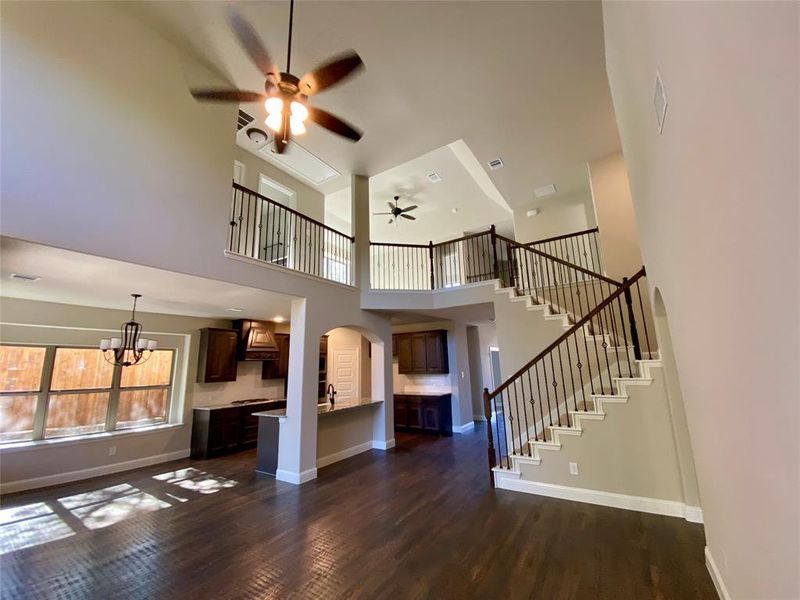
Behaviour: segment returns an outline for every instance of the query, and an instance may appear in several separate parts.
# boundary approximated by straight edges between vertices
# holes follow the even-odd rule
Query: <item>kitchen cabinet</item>
[[[436,330],[421,332],[403,333],[393,335],[393,343],[396,348],[398,360],[398,370],[400,374],[444,374],[449,373],[449,369],[447,349],[447,330]]]
[[[396,430],[429,433],[448,436],[452,435],[452,421],[451,394],[394,394],[394,421]]]
[[[193,415],[191,445],[191,458],[207,458],[255,447],[258,435],[258,417],[253,416],[254,412],[286,408],[286,400],[262,401],[206,408],[194,408]]]
[[[201,330],[201,336],[197,379],[197,383],[214,383],[235,381],[237,374],[237,350],[238,336],[236,331],[231,329],[205,328]]]
[[[276,333],[275,338],[277,349],[277,356],[272,360],[264,360],[262,368],[262,379],[284,379],[288,377],[289,350],[290,338],[289,334]]]

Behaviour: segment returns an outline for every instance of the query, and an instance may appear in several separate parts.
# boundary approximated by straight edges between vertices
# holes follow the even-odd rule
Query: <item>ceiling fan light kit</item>
[[[309,97],[342,82],[363,68],[363,62],[355,50],[348,51],[299,78],[290,73],[294,6],[294,0],[290,0],[290,8],[286,72],[280,72],[254,29],[233,7],[229,8],[229,19],[231,27],[247,54],[265,78],[265,93],[240,90],[210,89],[194,89],[190,91],[198,101],[232,102],[238,103],[263,101],[267,116],[265,123],[267,127],[275,132],[274,139],[275,150],[278,154],[285,152],[291,137],[306,133],[305,121],[310,120],[336,134],[355,142],[363,136],[362,132],[338,117],[321,109],[309,106],[307,102]]]

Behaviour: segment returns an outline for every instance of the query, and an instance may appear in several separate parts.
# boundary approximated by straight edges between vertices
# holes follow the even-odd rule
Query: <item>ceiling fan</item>
[[[290,0],[290,8],[286,72],[281,72],[260,40],[254,29],[236,9],[229,7],[228,12],[230,25],[243,48],[266,79],[264,93],[232,89],[191,89],[194,99],[202,101],[231,102],[235,103],[264,101],[267,114],[266,125],[275,132],[274,140],[276,152],[280,154],[284,152],[292,135],[302,135],[306,130],[304,122],[308,119],[337,134],[355,142],[362,138],[362,132],[338,117],[321,109],[307,105],[308,97],[341,83],[363,67],[363,62],[354,50],[347,51],[299,78],[290,73],[291,61],[294,0]]]
[[[392,215],[388,223],[391,224],[399,221],[400,217],[410,220],[416,220],[416,217],[405,213],[415,210],[419,206],[414,205],[401,209],[398,204],[399,196],[394,196],[394,205],[391,201],[387,202],[391,212],[373,213],[375,215]]]

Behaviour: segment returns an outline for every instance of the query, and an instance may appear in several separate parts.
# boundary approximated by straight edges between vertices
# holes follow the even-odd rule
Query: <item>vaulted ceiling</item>
[[[510,207],[526,206],[533,198],[533,189],[553,182],[564,196],[589,187],[585,161],[619,150],[619,142],[604,66],[602,15],[600,2],[329,2],[298,2],[295,9],[292,70],[299,75],[341,50],[354,47],[366,62],[366,71],[346,84],[318,95],[313,102],[361,127],[366,135],[355,145],[312,125],[301,143],[344,175],[321,188],[326,193],[348,185],[350,173],[377,175],[462,138]],[[223,2],[133,2],[126,7],[236,87],[261,91],[264,82],[235,41],[226,22]],[[282,68],[285,64],[288,2],[243,2],[239,9],[254,25]],[[505,168],[491,172],[485,164],[498,156],[505,162]],[[263,119],[264,107],[253,103],[246,108]],[[221,82],[193,80],[187,86]]]

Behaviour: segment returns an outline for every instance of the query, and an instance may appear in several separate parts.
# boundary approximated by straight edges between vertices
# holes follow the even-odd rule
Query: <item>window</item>
[[[124,368],[107,363],[101,351],[93,348],[16,346],[1,345],[0,353],[0,443],[91,434],[98,432],[128,429],[167,422],[172,388],[174,350],[158,349],[142,364]]]
[[[348,277],[348,267],[347,262],[339,258],[332,254],[326,253],[324,259],[324,278],[344,284],[349,284]]]

